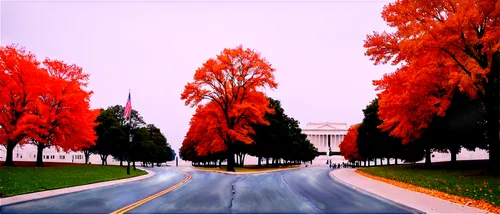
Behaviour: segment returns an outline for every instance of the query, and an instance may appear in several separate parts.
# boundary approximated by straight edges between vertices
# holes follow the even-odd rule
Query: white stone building
[[[324,122],[320,123],[308,123],[304,129],[302,129],[303,133],[307,135],[307,139],[309,139],[312,144],[317,148],[319,152],[328,152],[329,150],[333,152],[340,152],[339,146],[347,132],[349,126],[345,123],[341,123]]]
[[[85,158],[83,152],[68,152],[68,153],[61,151],[58,152],[55,148],[45,148],[43,152],[43,161],[46,162],[74,163],[85,163]],[[36,146],[29,144],[21,146],[17,145],[14,149],[13,154],[13,161],[17,161],[36,162],[37,148]],[[91,155],[88,161],[94,164],[101,164],[101,160],[99,155]],[[0,161],[5,161],[6,157],[6,148],[2,146],[0,148]],[[115,160],[110,156],[107,157],[108,165],[118,165],[120,162]]]
[[[308,122],[305,128],[302,129],[302,132],[307,135],[307,139],[317,148],[319,152],[323,152],[327,153],[328,151],[335,152],[340,152],[340,144],[344,138],[347,132],[349,127],[347,123],[333,122]],[[326,161],[330,160],[335,163],[341,163],[346,161],[341,155],[329,156],[325,155],[321,155],[312,161],[312,165],[326,166]]]

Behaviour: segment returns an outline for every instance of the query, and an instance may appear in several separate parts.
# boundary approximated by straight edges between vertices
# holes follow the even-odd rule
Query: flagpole
[[[129,115],[129,143],[132,143],[131,131],[132,127],[131,118],[132,110],[131,108]],[[129,90],[129,94],[130,96],[131,91],[130,87]]]
[[[129,142],[127,154],[127,174],[130,175],[130,164],[131,158],[130,153],[132,141],[132,134],[131,136],[132,125],[131,120],[132,108],[130,108],[130,111],[128,116],[129,122]],[[131,91],[129,87],[129,98],[131,99],[131,95],[130,91]],[[130,102],[132,101],[130,100],[126,102]]]

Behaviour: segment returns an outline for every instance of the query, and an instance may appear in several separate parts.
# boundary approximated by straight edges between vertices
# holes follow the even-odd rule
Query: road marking
[[[321,212],[321,211],[318,206],[315,205],[317,204],[315,204],[298,192],[292,187],[286,183],[285,179],[283,179],[283,175],[281,175],[281,182],[283,182],[283,184],[292,190],[296,194],[303,199],[310,205],[312,205],[310,206],[316,210],[316,211]]]
[[[413,214],[417,214],[424,213],[414,208],[408,206],[401,203],[396,202],[392,200],[360,188],[337,177],[337,176],[333,175],[334,170],[332,170],[328,172],[328,174],[333,180],[338,182],[339,183],[360,193],[379,200],[391,205],[395,206],[399,208],[407,211]]]
[[[191,178],[191,174],[187,173],[182,170],[178,170],[185,174],[186,174],[186,178],[180,182],[166,189],[155,194],[138,201],[134,203],[129,205],[110,213],[111,214],[122,214],[131,210],[141,205],[161,196],[169,192],[178,188],[189,181]]]

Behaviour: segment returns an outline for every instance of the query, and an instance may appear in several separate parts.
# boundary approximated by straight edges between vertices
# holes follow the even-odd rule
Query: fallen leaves
[[[410,184],[393,180],[372,175],[362,171],[356,170],[355,172],[363,176],[376,180],[383,182],[409,190],[426,194],[446,200],[463,205],[477,208],[488,211],[494,213],[500,213],[500,206],[496,206],[487,202],[483,200],[477,200],[469,198],[454,195],[435,190],[417,186]],[[489,189],[488,192],[492,192]],[[461,190],[461,188],[458,189]]]

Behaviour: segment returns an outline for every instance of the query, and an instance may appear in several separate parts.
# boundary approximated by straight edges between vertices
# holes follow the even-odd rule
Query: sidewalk
[[[90,184],[84,185],[65,188],[45,191],[38,192],[20,195],[9,197],[4,198],[0,198],[0,206],[4,206],[10,204],[39,199],[59,195],[76,192],[101,187],[124,183],[134,181],[145,179],[154,176],[155,172],[142,168],[137,168],[148,172],[148,174],[140,176],[129,178],[109,181]]]
[[[489,213],[486,211],[454,203],[438,198],[421,193],[412,191],[394,186],[383,182],[371,179],[355,173],[355,169],[340,169],[338,170],[334,170],[330,172],[330,176],[335,179],[338,179],[350,185],[354,189],[358,188],[385,198],[390,200],[427,213]]]

